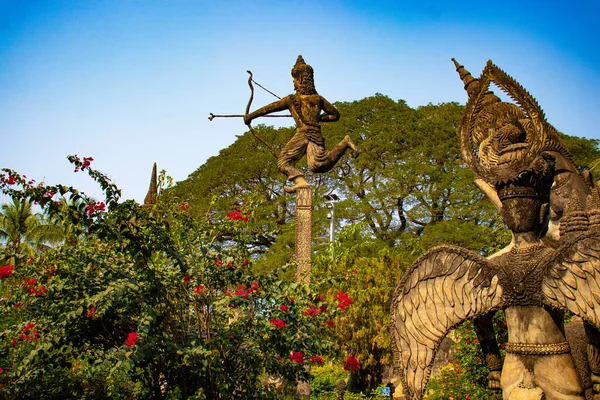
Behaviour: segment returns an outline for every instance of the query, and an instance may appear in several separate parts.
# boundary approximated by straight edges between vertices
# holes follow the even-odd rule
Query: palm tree
[[[38,213],[33,213],[30,201],[13,198],[11,203],[6,203],[0,206],[0,241],[4,243],[4,250],[0,256],[4,262],[15,264],[21,259],[25,259],[33,257],[36,253],[62,241],[60,233],[53,224],[49,224],[44,221],[42,216]]]

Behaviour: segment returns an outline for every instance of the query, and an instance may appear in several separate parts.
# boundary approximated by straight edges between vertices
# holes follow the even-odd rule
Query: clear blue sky
[[[256,80],[281,96],[292,92],[290,70],[299,53],[314,67],[317,90],[332,102],[358,100],[378,92],[395,99],[404,99],[412,106],[452,101],[464,103],[467,98],[450,58],[455,57],[477,77],[489,58],[514,77],[536,97],[553,125],[567,134],[600,139],[596,118],[600,110],[600,11],[596,1],[473,1],[200,1],[70,0],[66,1],[0,0],[0,131],[2,147],[1,167],[9,167],[39,181],[72,184],[99,198],[100,191],[81,174],[74,174],[65,157],[69,154],[94,157],[94,166],[111,176],[123,190],[124,197],[142,201],[147,190],[152,162],[180,181],[246,130],[241,119],[207,121],[209,113],[244,113],[249,94],[246,69],[252,70]],[[253,109],[273,101],[269,94],[256,92]]]

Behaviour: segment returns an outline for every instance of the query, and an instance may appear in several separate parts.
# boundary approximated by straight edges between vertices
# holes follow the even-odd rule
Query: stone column
[[[298,282],[302,281],[306,283],[310,283],[312,248],[312,188],[308,186],[297,188],[296,197],[296,260],[298,264],[295,277]],[[306,399],[310,398],[310,386],[308,382],[298,382],[296,393],[294,398],[299,399]],[[310,367],[306,366],[307,370]]]
[[[296,274],[296,281],[310,282],[312,246],[312,188],[308,186],[297,188],[296,199],[296,259],[298,264]]]

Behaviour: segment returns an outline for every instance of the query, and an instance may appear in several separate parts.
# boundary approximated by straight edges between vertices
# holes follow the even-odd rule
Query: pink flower
[[[346,311],[347,307],[351,305],[353,301],[352,300],[345,292],[339,292],[333,297],[339,301],[338,307],[343,311]]]
[[[319,312],[318,310],[314,308],[311,308],[303,312],[304,314],[305,315],[315,317],[319,314]]]
[[[289,357],[292,361],[297,363],[299,364],[303,364],[304,362],[304,357],[302,352],[297,351],[293,351],[289,356]]]
[[[227,216],[228,219],[234,221],[241,221],[248,222],[249,220],[250,219],[241,212],[242,211],[237,210],[236,211],[230,212]]]
[[[105,211],[105,203],[103,202],[96,202],[89,204],[86,208],[86,213],[89,217],[98,211]]]
[[[283,320],[279,319],[272,318],[270,321],[278,330],[280,330],[286,326],[285,322]]]
[[[280,307],[279,307],[281,311],[285,312],[289,312],[289,307],[285,305],[280,305]]]
[[[8,277],[13,274],[14,270],[14,266],[12,265],[5,265],[1,267],[0,268],[0,279],[4,279]]]
[[[344,362],[344,369],[348,371],[356,371],[360,370],[360,365],[358,361],[355,357],[351,356],[348,356],[346,360]]]
[[[323,365],[324,363],[324,361],[322,357],[317,355],[310,357],[310,362],[314,364]]]
[[[136,332],[132,332],[128,334],[126,341],[126,345],[129,347],[135,346],[138,337],[138,333]]]

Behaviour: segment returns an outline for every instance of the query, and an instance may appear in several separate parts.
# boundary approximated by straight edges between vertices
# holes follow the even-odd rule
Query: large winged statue
[[[584,388],[571,355],[562,324],[562,312],[567,311],[584,319],[589,336],[588,355],[591,361],[600,360],[597,330],[600,325],[600,198],[597,188],[574,188],[569,197],[553,192],[558,182],[580,185],[578,180],[569,169],[570,158],[555,143],[559,134],[547,123],[539,105],[519,84],[489,61],[479,79],[470,89],[460,134],[462,156],[498,206],[505,224],[513,232],[513,242],[507,250],[489,259],[462,248],[447,246],[434,248],[418,259],[404,275],[393,297],[391,313],[391,330],[396,363],[400,371],[405,392],[410,400],[422,398],[438,346],[451,329],[465,320],[485,316],[494,310],[505,309],[509,340],[500,381],[504,399],[584,399]],[[492,82],[510,95],[517,105],[501,102],[489,89]],[[559,230],[550,243],[542,241],[550,227]],[[551,218],[560,220],[559,226],[548,223]]]

